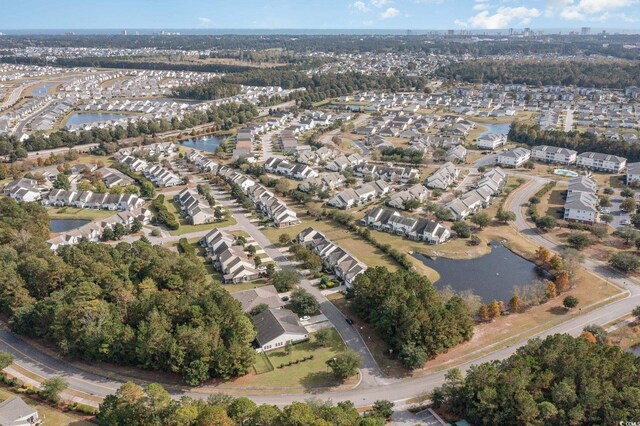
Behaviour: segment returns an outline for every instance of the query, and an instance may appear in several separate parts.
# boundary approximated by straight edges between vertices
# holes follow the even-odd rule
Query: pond
[[[43,97],[47,96],[49,90],[57,85],[57,83],[44,83],[40,85],[39,85],[32,90],[31,95],[35,97]]]
[[[488,128],[477,137],[481,137],[485,135],[490,133],[494,133],[502,135],[508,135],[510,128],[511,124],[509,123],[498,124],[482,123],[475,123],[481,126]]]
[[[517,255],[501,244],[491,241],[491,252],[478,258],[461,260],[441,258],[430,258],[414,252],[413,256],[429,267],[439,272],[440,278],[436,283],[437,287],[451,286],[457,293],[469,290],[479,296],[487,303],[494,299],[501,300],[507,303],[514,293],[514,287],[520,287],[525,286],[541,278],[545,278],[546,272],[540,269],[533,263]]]
[[[220,143],[226,139],[226,136],[221,136],[209,135],[196,138],[193,138],[180,142],[183,146],[200,150],[213,153],[220,144]]]
[[[80,125],[113,120],[125,119],[130,117],[130,114],[112,113],[73,113],[68,119],[65,124],[68,125]]]
[[[90,222],[89,220],[73,219],[50,219],[49,226],[51,231],[55,233],[67,232],[68,231],[79,228],[84,225]]]

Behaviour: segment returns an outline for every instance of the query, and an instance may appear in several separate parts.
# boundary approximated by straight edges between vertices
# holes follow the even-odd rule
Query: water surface
[[[67,232],[68,231],[79,228],[84,225],[90,222],[89,220],[73,219],[50,219],[49,226],[51,231],[55,233]]]
[[[131,116],[128,114],[116,113],[73,113],[68,119],[65,124],[68,125],[78,125],[89,124],[99,122],[104,122],[112,120],[116,120],[129,118]]]
[[[517,255],[499,243],[492,242],[490,253],[475,259],[462,259],[430,258],[417,253],[413,256],[429,267],[437,271],[441,278],[435,283],[437,287],[450,286],[457,292],[468,290],[481,297],[485,303],[495,299],[507,302],[514,293],[514,287],[525,286],[540,278],[544,277],[546,273],[531,262]]]
[[[193,138],[180,142],[184,146],[204,151],[214,153],[219,144],[227,138],[213,135],[202,136],[202,137]]]

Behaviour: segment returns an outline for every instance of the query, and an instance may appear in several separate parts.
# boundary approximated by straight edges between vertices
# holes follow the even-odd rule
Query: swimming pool
[[[553,174],[570,177],[576,177],[580,175],[576,172],[570,170],[562,169],[555,169]]]

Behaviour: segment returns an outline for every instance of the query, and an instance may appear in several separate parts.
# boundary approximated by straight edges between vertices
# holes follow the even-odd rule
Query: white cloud
[[[393,7],[389,7],[384,11],[380,14],[380,18],[383,19],[389,19],[398,16],[400,12],[399,10]]]
[[[361,12],[365,12],[369,10],[369,9],[365,3],[364,1],[356,1],[350,6],[357,11]]]
[[[388,4],[389,2],[389,0],[371,0],[371,4],[375,7],[380,8]]]
[[[477,29],[502,29],[506,28],[514,22],[524,25],[529,24],[533,18],[539,17],[541,14],[539,10],[535,8],[528,8],[522,6],[518,7],[500,7],[492,14],[489,10],[484,10],[466,20],[455,20],[456,25]]]
[[[211,19],[206,17],[199,17],[198,20],[200,26],[206,27],[210,26],[211,22]]]
[[[604,17],[609,17],[611,12],[628,7],[640,2],[637,0],[548,0],[548,6],[545,12],[545,16],[553,16],[558,15],[564,19],[569,20],[582,20],[587,19],[596,20],[600,20]]]

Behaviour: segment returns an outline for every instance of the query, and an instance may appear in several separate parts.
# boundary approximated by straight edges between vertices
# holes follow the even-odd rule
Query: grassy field
[[[38,412],[39,417],[44,421],[44,425],[59,426],[73,425],[74,426],[87,426],[95,424],[85,420],[81,416],[56,410],[49,406],[40,404],[32,399],[13,392],[5,387],[0,387],[0,401],[4,401],[15,396],[19,396],[30,406],[35,408]]]
[[[176,205],[172,200],[172,197],[165,197],[164,203],[168,210],[170,212],[174,214],[178,220],[180,227],[176,230],[171,230],[168,232],[172,235],[178,236],[196,232],[235,225],[238,222],[231,216],[224,220],[217,222],[198,225],[190,225],[181,213]]]
[[[114,211],[105,210],[83,209],[71,207],[63,207],[61,208],[47,208],[47,211],[50,218],[55,219],[74,219],[95,221],[105,219],[118,213]]]
[[[260,279],[250,282],[246,282],[235,284],[223,284],[224,288],[230,293],[234,294],[233,293],[251,289],[256,288],[262,287],[267,285],[270,283],[265,279]]]
[[[337,386],[342,384],[333,377],[326,364],[328,360],[345,351],[346,347],[337,331],[333,327],[330,342],[326,347],[319,346],[314,339],[314,333],[310,333],[310,341],[293,345],[289,354],[283,349],[266,352],[271,364],[270,367],[263,356],[257,356],[255,369],[262,374],[253,373],[233,381],[232,386],[251,388],[256,390],[265,389],[284,388],[306,390],[310,391],[316,388]],[[288,366],[286,364],[312,355],[313,359]],[[357,377],[353,377],[346,384],[353,384],[357,383]],[[284,363],[283,369],[278,367]]]

